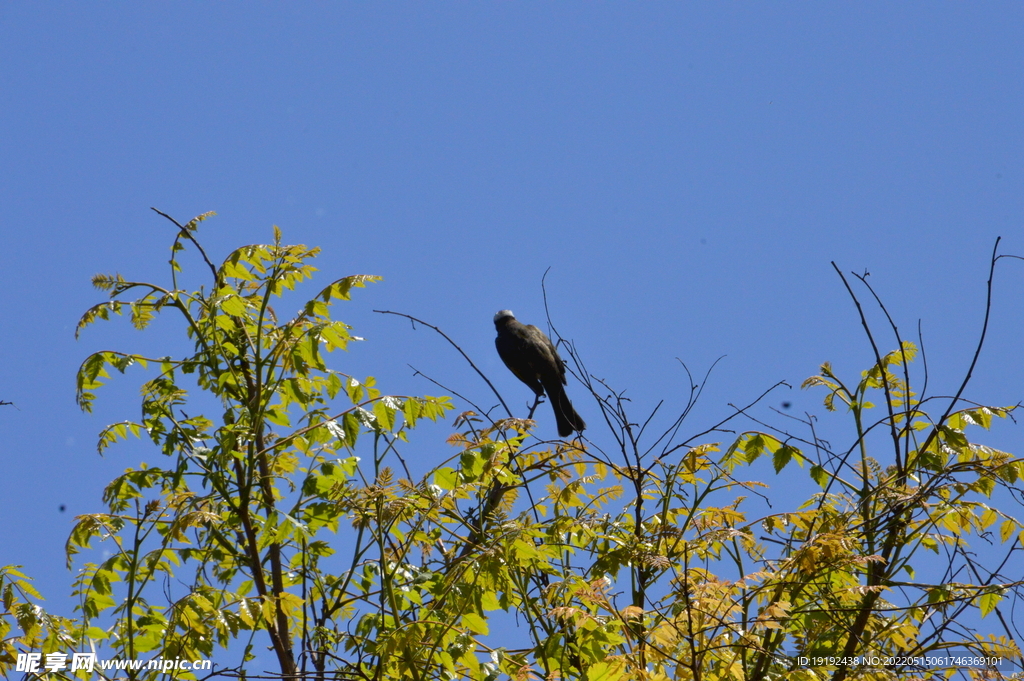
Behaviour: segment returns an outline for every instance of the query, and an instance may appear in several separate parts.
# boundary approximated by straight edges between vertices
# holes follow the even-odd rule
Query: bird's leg
[[[543,401],[544,397],[544,393],[538,393],[535,397],[535,401],[528,412],[527,419],[533,419],[534,413],[536,409]]]

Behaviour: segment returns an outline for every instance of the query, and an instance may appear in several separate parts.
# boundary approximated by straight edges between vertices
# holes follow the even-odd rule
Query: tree
[[[169,310],[179,314],[194,350],[178,359],[108,351],[91,354],[78,373],[79,403],[88,411],[111,369],[124,373],[135,364],[155,371],[143,386],[142,421],[113,423],[99,435],[100,451],[128,435],[148,437],[166,457],[162,466],[143,465],[116,478],[103,493],[108,512],[81,517],[67,543],[68,558],[100,541],[112,543],[111,558],[82,568],[75,591],[82,605],[76,621],[53,618],[31,604],[38,596],[18,571],[0,572],[3,637],[16,623],[23,633],[3,640],[0,670],[9,671],[19,649],[57,652],[97,645],[117,658],[217,659],[219,675],[249,675],[256,645],[270,643],[281,678],[449,679],[453,678],[720,679],[941,677],[947,669],[968,673],[964,664],[918,664],[953,647],[983,658],[1020,656],[1003,602],[1020,598],[1021,576],[1009,567],[1024,543],[1021,522],[993,502],[1020,505],[1014,486],[1024,470],[1021,459],[972,442],[967,434],[1013,412],[963,401],[971,370],[951,400],[915,393],[910,369],[919,349],[890,324],[897,350],[883,354],[861,312],[876,361],[855,382],[842,379],[826,364],[804,387],[823,391],[825,408],[851,423],[849,446],[832,447],[808,419],[797,433],[757,420],[750,405],[710,428],[683,430],[701,389],[699,384],[670,426],[656,435],[630,415],[624,394],[593,378],[573,345],[563,344],[572,372],[588,387],[607,423],[606,435],[551,443],[535,437],[530,418],[496,418],[473,404],[455,417],[454,454],[421,480],[413,480],[400,455],[418,421],[443,419],[453,405],[446,397],[384,396],[371,378],[359,379],[328,367],[327,354],[356,340],[349,327],[331,317],[331,306],[377,277],[349,276],[326,286],[291,319],[278,319],[272,300],[312,276],[316,249],[283,245],[277,228],[273,244],[242,247],[215,267],[195,237],[206,214],[175,228],[169,287],[98,274],[93,283],[111,298],[85,312],[80,327],[127,312],[138,329]],[[742,478],[744,468],[769,455],[777,475],[805,470],[813,487],[803,505],[753,517],[745,497],[769,486]],[[189,292],[179,287],[179,253],[191,244],[209,270],[211,286]],[[977,636],[963,616],[970,611],[1000,622],[991,636]],[[215,418],[194,411],[194,391],[215,397]],[[974,553],[967,540],[990,542],[992,548]],[[136,670],[132,678],[156,678],[156,671]],[[757,426],[737,434],[733,421]]]

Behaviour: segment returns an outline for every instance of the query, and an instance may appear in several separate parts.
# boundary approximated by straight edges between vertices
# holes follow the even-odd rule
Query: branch
[[[833,260],[831,264],[841,279],[856,307],[863,327],[873,350],[879,372],[879,378],[885,397],[886,405],[889,417],[890,435],[893,440],[895,463],[902,476],[905,462],[902,461],[898,431],[896,427],[892,395],[888,380],[886,378],[887,367],[883,365],[882,358],[859,300],[845,277]],[[900,337],[890,317],[890,323],[893,327],[898,343]],[[904,368],[906,366],[906,359],[903,355]],[[883,305],[882,310],[889,316]],[[863,277],[857,278],[866,283]],[[902,345],[900,341],[900,348],[902,353]]]
[[[407,314],[392,311],[378,310],[373,310],[373,312],[381,314],[388,314],[407,318],[413,322],[418,323],[437,332],[440,335],[460,353],[469,364],[491,389],[497,397],[499,401],[506,410],[510,418],[514,418],[513,414],[497,390],[482,371],[481,371],[457,343],[456,343],[439,328]]]
[[[183,235],[193,243],[210,269],[213,275],[215,284],[217,279],[217,270],[210,260],[202,247],[199,243],[184,226],[172,217],[152,206],[151,210],[171,221],[179,229],[180,235]]]
[[[1001,237],[997,237],[993,249],[992,257],[990,263],[990,271],[987,283],[985,313],[981,332],[975,352],[967,372],[960,386],[946,410],[937,422],[939,424],[944,424],[955,408],[972,376],[980,355],[987,333],[992,301],[992,287],[996,263],[1000,257],[1017,257],[1015,256],[998,256],[997,252]],[[925,452],[938,433],[938,428],[933,428],[923,444],[918,448],[918,452]]]

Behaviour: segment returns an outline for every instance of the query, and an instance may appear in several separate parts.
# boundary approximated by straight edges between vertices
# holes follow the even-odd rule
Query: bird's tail
[[[574,432],[584,431],[586,424],[575,410],[563,387],[559,382],[551,386],[544,386],[551,402],[556,420],[557,428],[560,437],[568,437]]]

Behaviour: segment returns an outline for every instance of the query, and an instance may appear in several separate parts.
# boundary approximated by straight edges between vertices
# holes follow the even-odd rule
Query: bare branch
[[[393,315],[406,318],[410,320],[414,323],[418,323],[437,332],[441,336],[460,353],[473,369],[484,381],[489,386],[505,409],[511,419],[514,415],[497,390],[486,376],[476,365],[457,343],[456,343],[438,327],[407,314],[392,311],[380,310],[372,310],[376,313],[389,315]]]
[[[215,283],[217,280],[217,270],[199,243],[186,228],[171,216],[151,206],[151,210],[164,217],[176,225],[179,230],[179,236],[184,236],[193,243],[200,253],[203,259],[210,269]]]

